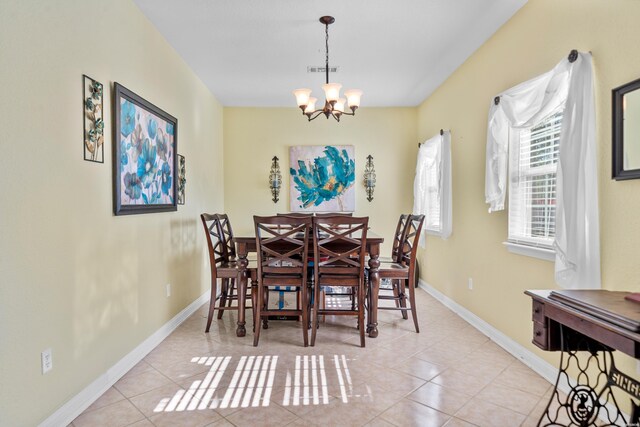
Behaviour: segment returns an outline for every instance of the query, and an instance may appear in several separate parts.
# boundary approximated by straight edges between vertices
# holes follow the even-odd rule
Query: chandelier
[[[353,89],[344,92],[346,99],[340,97],[340,90],[343,86],[338,83],[329,83],[329,64],[328,29],[329,25],[335,22],[334,16],[323,16],[319,20],[325,27],[325,45],[326,49],[325,66],[326,82],[323,86],[325,94],[325,102],[323,108],[317,110],[315,106],[317,98],[311,97],[312,90],[307,88],[297,89],[293,91],[298,106],[309,121],[313,120],[321,114],[325,115],[327,119],[331,116],[339,122],[342,115],[348,115],[353,116],[360,104],[361,90]],[[344,111],[347,103],[351,112]]]

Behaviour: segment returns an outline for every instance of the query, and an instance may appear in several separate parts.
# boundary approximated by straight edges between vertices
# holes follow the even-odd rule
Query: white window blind
[[[558,111],[544,119],[536,125],[528,129],[514,130],[510,138],[509,189],[509,223],[508,242],[546,248],[552,248],[555,235],[556,201],[556,177],[558,161],[560,134],[562,125],[563,111]]]

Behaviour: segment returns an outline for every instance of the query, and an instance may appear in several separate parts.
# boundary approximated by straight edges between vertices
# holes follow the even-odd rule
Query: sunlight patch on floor
[[[161,399],[154,409],[154,412],[175,412],[212,409],[263,407],[269,406],[273,391],[279,356],[241,356],[232,374],[228,369],[233,356],[207,357],[192,357],[191,362],[210,367],[203,379],[194,381],[187,390],[181,389],[171,397]],[[286,376],[282,406],[296,406],[323,405],[329,404],[329,389],[324,355],[296,355],[293,370],[285,368],[285,372],[278,373]],[[335,366],[341,401],[346,404],[354,391],[346,355],[333,355],[333,362]],[[231,375],[231,379],[227,387],[220,385],[225,373]]]

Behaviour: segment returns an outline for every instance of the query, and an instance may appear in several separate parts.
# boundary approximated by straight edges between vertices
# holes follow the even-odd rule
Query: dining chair
[[[380,264],[397,263],[400,261],[398,256],[403,234],[405,230],[405,228],[409,214],[401,214],[399,217],[393,240],[391,256],[382,256],[378,258]],[[398,298],[398,287],[392,284],[391,289],[395,298],[394,299],[396,307],[400,307],[400,302]],[[402,311],[402,315],[404,319],[408,318],[406,311]],[[384,291],[388,290],[388,288],[381,288],[379,290]]]
[[[313,218],[314,276],[314,306],[312,312],[312,327],[311,346],[315,345],[316,335],[319,326],[318,319],[320,315],[350,315],[357,316],[361,347],[365,347],[365,321],[364,317],[365,287],[364,268],[365,264],[366,238],[368,226],[368,217],[355,217],[333,215]],[[355,306],[333,308],[319,307],[321,288],[327,286],[334,288],[348,288],[356,297]]]
[[[409,214],[400,214],[394,235],[392,248],[392,252],[390,257],[380,257],[379,260],[381,262],[399,262],[399,249],[401,245],[402,238],[405,228]]]
[[[233,235],[227,214],[212,214],[204,213],[200,216],[205,232],[209,256],[211,275],[211,295],[207,322],[205,332],[209,332],[214,312],[216,309],[215,304],[219,299],[218,312],[218,319],[222,319],[223,311],[228,310],[238,311],[238,306],[232,306],[232,300],[238,301],[238,295],[233,295],[233,291],[239,282],[238,267],[235,258],[235,248],[232,241]],[[255,282],[256,272],[256,266],[250,262],[247,270],[252,283]],[[249,285],[244,297],[252,300],[252,307],[244,306],[246,308],[255,308],[254,294]],[[218,295],[218,278],[222,286]],[[229,251],[231,246],[234,252]]]
[[[270,293],[277,293],[278,299],[278,304],[280,309],[283,309],[287,303],[285,295],[294,292],[296,293],[296,303],[299,308],[301,303],[300,298],[299,288],[295,287],[281,286],[274,286],[269,289],[269,292],[265,292],[265,305],[269,306]],[[310,218],[314,216],[314,212],[282,212],[275,215],[281,217],[300,218]],[[268,319],[264,318],[263,321],[263,329],[268,329]],[[312,273],[308,274],[308,280],[312,280]],[[280,315],[276,317],[285,317]]]
[[[393,295],[378,294],[378,300],[393,300],[397,303],[395,307],[384,307],[378,306],[378,310],[400,310],[404,319],[408,318],[407,311],[411,311],[415,329],[419,334],[419,327],[417,316],[415,298],[416,276],[416,259],[418,243],[424,220],[424,215],[406,215],[404,230],[401,235],[395,262],[389,262],[381,263],[378,272],[380,279],[390,279],[392,287]],[[407,307],[407,288],[409,292],[409,299],[410,307]]]
[[[224,243],[224,249],[226,250],[226,254],[229,259],[234,260],[236,259],[236,252],[235,245],[233,241],[234,234],[231,225],[231,223],[227,214],[217,214],[220,225],[221,234],[221,238]]]
[[[330,287],[322,287],[320,290],[320,296],[319,303],[321,304],[321,308],[325,307],[327,297],[337,297],[341,296],[348,295],[351,301],[352,307],[355,311],[355,305],[357,296],[352,292],[354,292],[354,288],[347,289],[347,295],[343,292],[337,292],[334,288]],[[353,213],[349,212],[345,213],[317,213],[314,215],[318,218],[339,217],[352,217]],[[313,263],[311,263],[311,267],[313,267]],[[324,321],[324,315],[323,317],[323,323]]]
[[[216,214],[217,218],[219,222],[220,238],[223,248],[225,257],[228,262],[236,260],[236,256],[235,245],[233,241],[233,232],[230,221],[227,214]],[[223,307],[227,303],[229,307],[232,305],[232,301],[237,300],[237,296],[234,294],[236,286],[236,280],[229,281],[229,282],[227,287],[223,287],[220,297],[220,303]],[[219,310],[217,318],[221,319],[223,314],[223,310]]]
[[[329,216],[352,216],[354,213],[325,213],[303,212],[292,212],[290,213],[277,213],[278,216],[299,217],[314,217],[325,218]],[[327,292],[327,288],[323,288],[321,291],[321,295],[320,302],[324,308],[324,303],[327,296],[333,296],[342,295],[342,294],[331,292],[333,291],[329,290]],[[309,255],[309,262],[308,266],[310,271],[308,277],[310,281],[313,281],[313,256],[311,252]],[[355,300],[354,296],[350,294],[353,304],[355,304]],[[280,289],[276,288],[275,290],[280,292],[281,296],[284,291]],[[312,297],[312,304],[313,302],[313,295]]]
[[[257,273],[257,302],[254,317],[254,346],[258,346],[261,328],[260,322],[267,319],[271,316],[300,316],[303,333],[303,339],[304,347],[308,346],[308,332],[310,309],[308,290],[309,284],[307,278],[307,262],[312,221],[310,217],[276,216],[264,217],[254,216],[254,222],[258,260]],[[267,304],[269,291],[276,286],[296,288],[299,293],[299,303],[296,308],[270,309]]]

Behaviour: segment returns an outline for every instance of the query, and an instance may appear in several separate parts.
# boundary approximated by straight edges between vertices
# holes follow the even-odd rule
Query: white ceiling
[[[319,99],[324,99],[321,86],[324,82],[324,74],[307,72],[307,66],[324,66],[324,26],[317,20],[324,15],[335,16],[336,22],[329,29],[330,66],[338,66],[340,71],[331,74],[330,81],[344,84],[342,89],[355,88],[363,90],[362,106],[416,106],[434,90],[524,4],[527,0],[271,0],[133,0],[224,106],[270,107],[296,106],[291,90],[301,87],[309,87]]]

